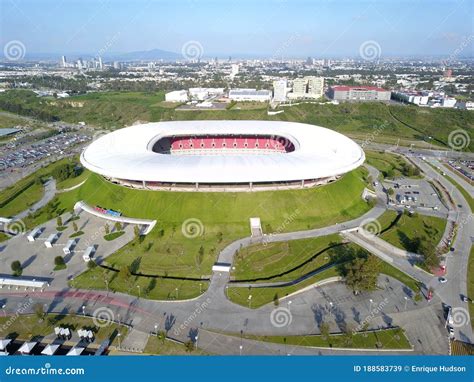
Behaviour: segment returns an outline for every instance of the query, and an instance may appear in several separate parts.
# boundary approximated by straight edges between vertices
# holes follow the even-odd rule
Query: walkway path
[[[25,218],[31,213],[36,211],[43,207],[53,199],[55,195],[56,191],[56,182],[54,178],[49,178],[44,185],[44,192],[43,197],[29,208],[16,215],[13,220],[20,220]]]

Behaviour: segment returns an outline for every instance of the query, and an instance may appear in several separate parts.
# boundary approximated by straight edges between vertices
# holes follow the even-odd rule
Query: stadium
[[[132,188],[154,190],[207,191],[246,191],[276,189],[305,188],[332,182],[342,175],[359,167],[365,161],[365,155],[360,146],[346,136],[329,129],[313,125],[289,122],[257,121],[176,121],[144,124],[121,129],[102,136],[89,145],[81,154],[81,162],[88,169],[101,175],[111,182]]]

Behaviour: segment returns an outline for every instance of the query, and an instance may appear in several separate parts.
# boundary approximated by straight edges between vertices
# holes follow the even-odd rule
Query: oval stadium
[[[361,165],[366,158],[360,146],[346,136],[329,129],[313,125],[289,122],[257,121],[217,121],[180,121],[149,123],[120,129],[99,137],[81,153],[81,162],[86,168],[103,176],[111,182],[134,188],[154,190],[210,191],[240,191],[312,187],[330,182]]]

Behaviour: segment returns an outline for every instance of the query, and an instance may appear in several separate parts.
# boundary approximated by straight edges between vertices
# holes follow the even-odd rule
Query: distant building
[[[63,68],[67,67],[67,63],[66,56],[63,55],[61,58],[61,63]]]
[[[287,80],[285,79],[281,79],[279,80],[273,81],[273,90],[274,88],[273,96],[273,100],[277,102],[285,102],[287,98]]]
[[[382,88],[375,87],[371,86],[335,86],[330,88],[328,94],[331,99],[339,101],[389,101],[391,97],[391,92]]]
[[[231,75],[230,73],[231,78],[234,78],[239,72],[239,64],[232,64],[231,69]]]
[[[178,91],[173,91],[165,94],[165,100],[168,102],[187,102],[188,100],[188,92],[185,90],[176,90]]]
[[[224,94],[224,88],[190,88],[189,90],[189,94],[190,98],[195,100],[202,101],[210,97],[212,97],[219,96]]]
[[[322,97],[324,93],[324,77],[308,76],[301,78],[296,78],[293,82],[293,89],[292,93],[287,94],[289,98],[294,99],[313,98],[314,99]]]
[[[392,92],[392,97],[398,101],[410,103],[421,106],[425,106],[428,105],[429,97],[429,95],[414,91],[398,91],[396,92]]]
[[[324,78],[322,77],[308,76],[310,77],[306,77],[308,80],[308,94],[309,98],[320,98],[323,96],[324,92]]]
[[[442,101],[442,107],[448,108],[452,108],[455,107],[456,103],[457,102],[455,98],[444,97]]]
[[[121,69],[121,63],[117,61],[114,61],[113,64],[113,68],[116,69]]]
[[[270,90],[243,89],[233,89],[229,91],[229,99],[236,101],[251,101],[266,102],[270,101],[272,94]]]
[[[103,62],[101,57],[99,55],[98,60],[98,68],[101,70],[103,70]]]

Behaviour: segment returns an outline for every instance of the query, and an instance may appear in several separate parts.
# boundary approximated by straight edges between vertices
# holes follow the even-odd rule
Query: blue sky
[[[376,41],[381,48],[381,55],[447,55],[464,45],[462,55],[473,55],[473,0],[403,0],[399,1],[379,0],[368,1],[348,0],[242,0],[238,1],[224,0],[96,0],[0,0],[0,42],[2,46],[13,40],[19,40],[26,46],[27,52],[42,52],[67,53],[125,52],[157,48],[178,52],[187,41],[197,41],[203,46],[204,56],[250,54],[291,57],[296,56],[357,56],[362,42],[370,40]]]

